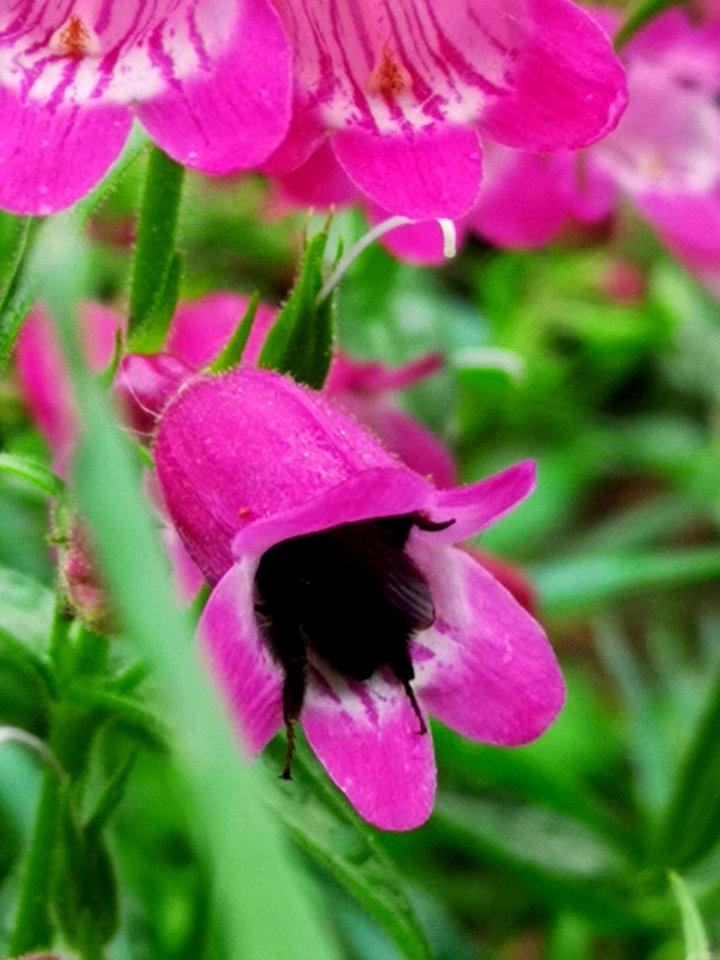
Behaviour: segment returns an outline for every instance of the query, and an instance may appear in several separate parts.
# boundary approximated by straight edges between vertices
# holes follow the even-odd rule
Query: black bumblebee
[[[345,524],[323,531],[289,539],[272,546],[261,558],[255,578],[257,619],[273,655],[284,669],[283,714],[287,737],[287,753],[281,777],[290,780],[294,745],[294,724],[300,717],[305,694],[308,656],[319,658],[344,677],[357,681],[368,680],[380,667],[388,667],[404,688],[420,724],[420,734],[427,731],[411,685],[414,675],[409,646],[412,634],[431,626],[436,616],[433,601],[425,576],[404,550],[413,527],[428,531],[443,530],[453,522],[433,523],[418,512]]]

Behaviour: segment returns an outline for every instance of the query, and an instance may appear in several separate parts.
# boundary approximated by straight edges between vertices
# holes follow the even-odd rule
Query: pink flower
[[[0,11],[0,207],[16,213],[48,214],[72,204],[98,182],[121,151],[135,114],[156,144],[181,163],[215,175],[254,167],[276,147],[288,129],[290,113],[290,64],[286,37],[268,0],[158,0],[150,5],[138,0],[111,3],[98,0],[17,0]]]
[[[680,11],[670,11],[657,18],[631,41],[623,52],[628,74],[629,105],[616,128],[601,141],[580,153],[529,154],[495,147],[478,203],[465,222],[470,228],[500,247],[533,248],[556,238],[567,226],[604,220],[623,193],[653,227],[664,243],[692,270],[720,291],[720,108],[716,99],[720,88],[720,20],[695,26]],[[595,11],[604,26],[611,30],[617,25],[612,13]]]
[[[150,434],[159,415],[184,380],[194,372],[209,364],[221,351],[247,309],[248,299],[230,292],[218,292],[179,305],[169,331],[165,353],[152,356],[129,355],[122,360],[115,391],[121,396],[128,420],[138,432]],[[440,368],[443,360],[437,355],[429,355],[402,366],[393,367],[373,362],[363,363],[339,352],[334,358],[323,393],[372,430],[385,446],[417,472],[430,476],[438,486],[452,486],[457,481],[454,460],[445,446],[419,422],[395,406],[390,394],[423,379]],[[243,366],[254,366],[259,358],[264,341],[277,315],[277,310],[260,303],[243,359]]]
[[[486,571],[454,543],[485,528],[523,499],[535,483],[533,464],[523,463],[470,487],[441,490],[399,463],[356,423],[316,394],[275,373],[245,369],[218,376],[199,375],[184,386],[162,413],[155,445],[156,465],[167,508],[189,552],[214,587],[199,627],[215,671],[231,703],[244,744],[255,754],[285,725],[290,765],[294,724],[299,718],[312,749],[361,815],[382,829],[405,830],[421,824],[431,812],[435,787],[435,766],[425,710],[471,739],[502,745],[522,744],[540,735],[560,710],[565,692],[558,666],[542,629]]]
[[[478,0],[432,3],[426,0],[273,0],[295,49],[295,99],[293,119],[288,136],[264,166],[270,173],[285,173],[302,165],[328,135],[334,156],[357,189],[384,210],[419,220],[462,217],[475,202],[481,176],[481,149],[479,134],[514,148],[537,150],[576,148],[596,140],[614,126],[625,104],[624,74],[605,35],[584,12],[567,0],[506,0],[501,5]]]
[[[42,306],[35,305],[25,321],[18,338],[15,352],[17,376],[34,422],[55,454],[56,464],[62,467],[76,439],[77,425],[68,376],[50,319]],[[79,305],[78,326],[87,364],[91,370],[98,372],[111,362],[116,336],[123,329],[124,321],[117,313],[99,304],[87,302]]]

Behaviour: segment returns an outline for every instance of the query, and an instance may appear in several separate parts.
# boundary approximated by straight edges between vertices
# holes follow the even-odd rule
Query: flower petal
[[[365,683],[347,683],[340,677],[321,677],[314,672],[309,686],[302,716],[302,725],[310,745],[335,783],[346,795],[361,816],[380,829],[401,831],[412,829],[422,824],[430,815],[435,793],[436,773],[430,732],[420,734],[418,718],[400,684],[377,674]]]
[[[482,129],[493,139],[508,146],[538,152],[583,146],[596,141],[615,126],[625,106],[627,95],[623,69],[614,54],[608,37],[586,12],[569,0],[530,0],[530,8],[536,27],[518,62],[519,68],[509,93],[494,100],[482,118]]]
[[[244,560],[232,567],[217,585],[209,598],[199,622],[199,632],[214,671],[226,694],[243,743],[251,754],[258,754],[282,725],[282,703],[281,696],[283,677],[281,668],[274,663],[268,650],[259,633],[253,605],[255,562]]]
[[[473,129],[444,124],[427,126],[421,129],[406,128],[402,133],[382,134],[357,128],[350,128],[336,132],[331,140],[336,157],[348,176],[360,190],[391,214],[400,214],[416,220],[427,220],[439,217],[458,218],[468,211],[476,200],[481,176],[481,149],[477,135]]]
[[[215,292],[198,299],[179,304],[168,333],[167,350],[196,370],[213,361],[226,344],[246,312],[249,298],[230,292]],[[259,356],[266,336],[278,312],[264,304],[259,304],[251,332],[243,354],[243,364],[253,363]]]
[[[428,580],[436,608],[435,626],[417,636],[413,657],[418,678],[417,687],[421,701],[430,713],[463,735],[479,741],[499,745],[519,745],[535,739],[553,722],[564,702],[564,683],[552,649],[541,627],[481,565],[463,551],[451,548],[439,554],[429,537],[424,543],[419,536],[410,549]]]
[[[433,533],[433,543],[457,543],[481,531],[498,520],[531,493],[535,487],[536,469],[534,461],[524,461],[474,484],[440,492],[437,501],[438,519],[454,517],[455,523],[446,530]]]
[[[132,117],[128,109],[113,106],[63,107],[53,110],[47,104],[32,100],[22,100],[6,88],[0,88],[0,208],[16,214],[46,215],[68,207],[89,192],[102,178],[121,151],[130,129]]]
[[[328,529],[341,524],[382,517],[399,515],[430,509],[434,499],[434,491],[429,482],[419,475],[399,467],[369,467],[293,509],[250,522],[238,533],[233,542],[233,554],[238,557],[248,554],[258,556],[274,544],[293,537]]]
[[[221,55],[212,59],[193,74],[176,81],[163,93],[137,106],[138,116],[152,138],[178,162],[210,174],[224,174],[256,166],[269,155],[285,136],[290,120],[290,56],[285,36],[276,15],[266,0],[245,0],[231,40]]]

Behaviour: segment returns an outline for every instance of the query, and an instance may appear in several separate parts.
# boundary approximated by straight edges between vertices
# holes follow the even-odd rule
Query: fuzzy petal
[[[160,95],[137,106],[138,116],[153,140],[178,162],[211,174],[224,174],[255,167],[271,153],[284,137],[290,121],[290,55],[286,39],[276,15],[266,0],[245,0],[242,14],[238,17],[233,37],[221,55],[202,65],[199,71],[173,83]]]
[[[34,100],[22,101],[5,87],[0,89],[0,208],[16,214],[47,215],[70,206],[86,194],[100,181],[120,152],[130,130],[132,116],[126,108],[113,106],[63,107],[53,110],[47,104]]]
[[[252,755],[260,752],[282,725],[281,695],[283,678],[281,668],[274,663],[266,646],[259,634],[253,604],[255,563],[245,560],[232,567],[214,589],[206,605],[199,623],[199,631],[213,669],[226,694],[243,743]]]
[[[529,6],[535,22],[535,30],[519,61],[519,69],[513,80],[512,92],[495,100],[482,118],[482,129],[493,139],[510,147],[539,152],[584,146],[596,141],[615,126],[626,104],[627,94],[623,69],[614,54],[608,37],[589,15],[569,0],[531,0]]]
[[[451,548],[439,554],[429,539],[413,546],[413,555],[428,579],[436,608],[436,620],[433,627],[418,636],[414,656],[418,678],[417,687],[424,705],[430,713],[463,735],[482,742],[500,745],[519,745],[534,740],[553,722],[564,702],[564,683],[552,649],[541,627],[481,565],[463,551]]]
[[[433,543],[457,543],[480,532],[498,520],[531,493],[535,487],[536,469],[534,461],[524,461],[474,484],[440,492],[437,502],[437,510],[439,515],[454,517],[455,523],[446,530],[433,533]]]
[[[336,784],[346,795],[361,816],[380,829],[400,831],[412,829],[422,824],[430,814],[434,799],[436,776],[431,735],[419,733],[419,722],[407,697],[398,683],[377,675],[364,683],[348,684],[339,677],[328,679],[314,674],[310,684],[302,717],[303,729],[312,748]]]
[[[364,194],[391,214],[400,214],[416,220],[427,220],[439,217],[458,218],[468,211],[476,200],[481,176],[481,150],[477,134],[471,129],[448,125],[432,125],[418,130],[407,129],[400,133],[383,135],[355,128],[336,132],[331,141],[336,157],[348,176]]]

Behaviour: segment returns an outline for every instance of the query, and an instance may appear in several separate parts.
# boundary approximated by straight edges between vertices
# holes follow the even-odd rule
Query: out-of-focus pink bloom
[[[77,426],[70,386],[55,332],[49,317],[42,306],[35,305],[24,323],[17,341],[15,354],[17,375],[34,422],[59,460],[64,460],[68,450],[75,442]],[[124,321],[117,313],[99,304],[87,302],[80,305],[77,322],[86,361],[91,370],[98,372],[111,362],[117,334],[123,330]]]
[[[613,127],[625,103],[624,75],[607,38],[586,13],[568,0],[505,0],[501,5],[479,0],[432,3],[427,0],[301,0],[273,0],[293,44],[295,57],[295,102],[289,135],[264,166],[271,174],[285,173],[302,165],[327,137],[341,167],[355,186],[382,209],[418,220],[462,217],[475,202],[481,176],[480,134],[511,147],[530,150],[572,149],[591,143]]]
[[[595,167],[583,162],[582,156],[567,151],[551,154],[532,154],[496,146],[489,155],[488,173],[477,203],[466,220],[469,229],[497,246],[515,249],[532,249],[545,245],[570,226],[599,223],[610,214],[616,201],[617,189],[609,176]]]
[[[668,11],[649,24],[627,46],[624,56],[627,66],[630,97],[628,108],[616,130],[590,152],[591,160],[612,176],[670,249],[700,276],[720,286],[720,103],[720,20],[699,25],[691,23],[682,11]]]
[[[43,435],[53,454],[53,467],[58,474],[65,475],[77,440],[77,422],[70,384],[52,323],[44,308],[36,304],[24,323],[16,344],[16,367],[19,384],[34,423]],[[113,617],[84,526],[78,518],[71,518],[67,543],[59,543],[58,556],[61,579],[69,600],[87,623],[97,630],[110,630],[113,624]],[[120,314],[100,304],[87,302],[80,305],[77,323],[87,365],[92,371],[99,372],[111,362],[118,334],[124,332],[125,320]],[[183,602],[192,602],[203,579],[188,557],[173,528],[167,528],[162,534],[172,562],[179,594]],[[143,407],[143,387],[152,401],[157,394],[157,387],[153,391],[136,376],[132,401],[122,403],[124,415],[131,426],[140,432],[149,432],[155,421]],[[177,369],[179,362],[172,358],[160,357],[159,368],[166,366],[175,374],[174,388],[180,381]],[[184,376],[192,372],[182,366]],[[120,402],[126,399],[119,390]]]
[[[717,98],[720,87],[720,20],[700,25],[691,23],[681,11],[669,11],[656,19],[629,42],[623,52],[628,74],[629,104],[617,127],[598,143],[579,153],[528,154],[497,147],[488,156],[487,173],[478,203],[465,222],[489,241],[509,248],[532,248],[556,238],[566,226],[600,221],[608,215],[623,193],[654,228],[662,240],[685,264],[708,282],[720,288],[720,109]],[[612,31],[619,23],[607,9],[595,12],[604,28]]]
[[[431,478],[435,485],[442,488],[451,487],[457,483],[457,472],[454,459],[445,445],[419,422],[395,406],[390,398],[390,394],[420,381],[440,369],[443,362],[442,357],[436,354],[427,355],[405,365],[392,367],[375,362],[360,362],[340,353],[335,356],[323,392],[340,407],[355,416],[358,421],[373,432],[388,450],[394,453],[407,465],[416,472]]]
[[[221,292],[179,305],[170,328],[165,353],[152,356],[129,355],[122,360],[116,383],[116,392],[121,395],[131,423],[141,432],[150,433],[156,420],[181,383],[193,372],[209,364],[220,352],[246,311],[249,300],[236,294]],[[451,486],[457,481],[454,461],[446,447],[420,423],[396,407],[388,395],[423,379],[441,367],[441,358],[434,354],[398,367],[356,361],[344,354],[336,354],[323,392],[337,404],[357,417],[393,452],[417,472],[431,476],[438,486]],[[261,304],[258,308],[252,331],[243,355],[243,366],[255,366],[265,339],[278,311]]]
[[[0,11],[0,207],[16,213],[47,214],[72,204],[98,182],[121,151],[135,115],[158,146],[179,162],[213,175],[251,168],[263,160],[284,137],[290,120],[290,56],[284,32],[268,0],[157,0],[151,4],[136,0],[112,3],[95,0],[17,0]]]
[[[311,747],[362,816],[383,829],[407,830],[425,821],[433,805],[435,768],[430,733],[422,733],[425,710],[471,739],[502,745],[525,743],[540,735],[560,710],[565,690],[557,664],[541,627],[477,562],[452,544],[489,526],[532,491],[534,466],[525,462],[470,487],[441,490],[399,463],[353,420],[316,394],[273,372],[243,369],[219,376],[197,375],[165,408],[156,437],[155,460],[167,508],[189,552],[214,588],[201,621],[201,634],[215,670],[229,698],[245,745],[254,754],[281,728],[300,718]]]

